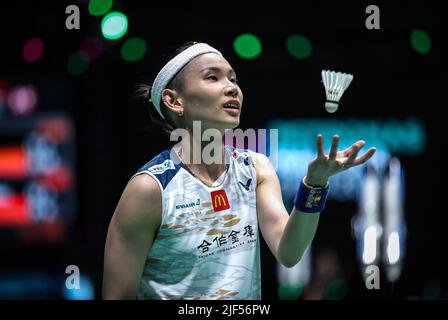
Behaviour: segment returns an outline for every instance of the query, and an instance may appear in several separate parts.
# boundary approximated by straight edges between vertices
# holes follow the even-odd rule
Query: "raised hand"
[[[362,156],[358,157],[357,156],[360,150],[364,147],[365,143],[362,139],[354,143],[348,148],[342,151],[338,151],[339,136],[334,134],[329,155],[326,155],[323,146],[323,137],[319,134],[316,139],[317,157],[310,162],[308,168],[307,175],[305,179],[305,183],[311,186],[322,187],[326,185],[329,177],[348,169],[362,164],[369,160],[377,150],[373,147],[366,151]]]

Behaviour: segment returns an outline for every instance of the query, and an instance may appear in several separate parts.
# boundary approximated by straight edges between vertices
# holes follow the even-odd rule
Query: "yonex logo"
[[[313,190],[311,190],[309,195],[305,206],[308,208],[311,208],[315,206],[318,206],[321,200],[321,193],[317,191]]]
[[[245,184],[240,181],[239,180],[239,184],[243,186],[248,192],[249,190],[249,188],[251,184],[252,180],[253,179],[248,179],[246,183],[247,184]]]

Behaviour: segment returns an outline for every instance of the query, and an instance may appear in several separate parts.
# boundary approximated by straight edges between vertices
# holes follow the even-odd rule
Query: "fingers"
[[[323,137],[320,133],[317,137],[316,141],[317,157],[320,161],[321,160],[325,158],[325,154],[323,146]]]
[[[364,148],[365,142],[361,140],[352,145],[350,154],[346,162],[344,163],[347,165],[352,165],[357,156],[358,153],[363,146]]]
[[[336,158],[340,156],[348,158],[342,164],[344,168],[348,169],[347,168],[363,164],[367,161],[373,156],[376,151],[376,148],[371,148],[365,153],[361,157],[357,158],[359,152],[365,145],[365,141],[361,140],[358,141],[348,148],[342,151],[338,152],[338,147],[340,139],[338,135],[333,135],[332,143],[328,158],[325,154],[323,146],[323,135],[319,134],[316,140],[317,158],[320,160],[327,159],[332,160],[336,160]],[[337,161],[341,164],[342,159],[338,159]]]
[[[334,134],[331,147],[329,155],[329,160],[335,160],[336,158],[338,146],[339,140],[339,136]]]
[[[353,165],[357,166],[362,164],[369,160],[374,154],[376,152],[376,148],[370,148],[366,153],[354,161]]]
[[[350,153],[352,149],[353,146],[351,146],[341,151],[338,151],[337,153],[337,157],[347,157]]]
[[[355,145],[363,143],[365,141],[360,140],[353,144],[349,147],[341,151],[338,151],[337,156],[344,157],[346,157],[350,155]]]

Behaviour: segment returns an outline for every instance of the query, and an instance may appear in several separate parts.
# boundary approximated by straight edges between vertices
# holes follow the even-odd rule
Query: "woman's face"
[[[219,130],[235,128],[239,125],[243,94],[236,82],[236,74],[227,61],[222,57],[213,53],[207,53],[199,56],[192,60],[185,68],[183,72],[184,88],[179,94],[179,98],[182,102],[184,109],[184,122],[186,126],[190,126],[194,120],[200,120],[202,129],[215,128]]]

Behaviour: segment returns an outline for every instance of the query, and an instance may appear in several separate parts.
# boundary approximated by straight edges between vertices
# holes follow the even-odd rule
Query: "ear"
[[[178,113],[183,111],[183,105],[182,100],[179,95],[175,90],[169,89],[164,89],[162,92],[161,102],[165,104],[168,109],[177,114]]]

